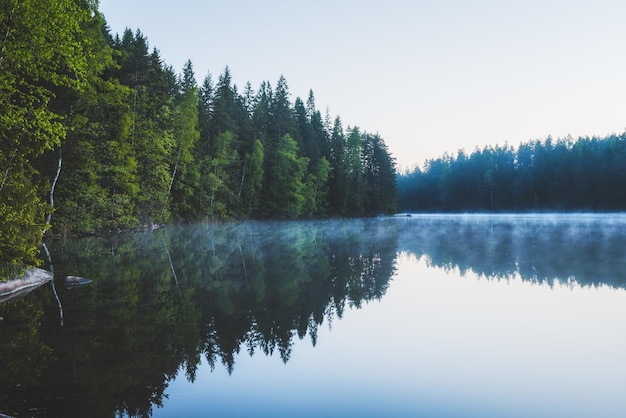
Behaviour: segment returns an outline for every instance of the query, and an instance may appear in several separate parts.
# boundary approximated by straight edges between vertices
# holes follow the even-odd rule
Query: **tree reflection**
[[[422,257],[426,257],[430,265],[445,269],[458,269],[461,274],[472,272],[484,277],[501,279],[518,275],[524,280],[552,285],[557,280],[561,282],[573,281],[583,286],[594,286],[607,285],[623,289],[626,285],[626,219],[622,216],[573,214],[568,216],[563,215],[545,216],[443,216],[401,220],[400,250]]]
[[[49,293],[41,292],[29,296],[30,307],[22,307],[33,320],[23,332],[35,340],[28,343],[40,348],[40,365],[3,346],[1,354],[17,368],[28,368],[35,376],[28,382],[23,375],[18,385],[10,375],[1,381],[0,412],[19,415],[21,405],[27,405],[32,416],[150,416],[153,408],[161,405],[168,382],[182,369],[191,382],[195,379],[198,366],[204,357],[213,369],[220,363],[232,374],[239,352],[277,354],[286,364],[291,356],[294,337],[310,339],[316,345],[318,327],[335,316],[340,316],[346,306],[362,306],[366,301],[383,297],[393,272],[398,236],[393,224],[381,225],[384,221],[352,221],[280,222],[212,224],[165,228],[149,233],[126,234],[49,242],[48,246],[55,263],[55,276],[78,275],[94,280],[89,285],[77,288],[57,288],[64,307],[64,327],[58,324],[58,308]],[[14,386],[22,387],[20,397],[2,389]],[[19,314],[18,305],[0,305],[4,309]]]
[[[75,288],[56,286],[64,309],[64,327],[58,322],[58,305],[48,288],[36,289],[26,299],[0,305],[0,412],[14,416],[148,416],[163,402],[168,383],[181,371],[193,382],[202,359],[233,374],[239,354],[275,354],[288,363],[294,347],[294,338],[309,339],[316,345],[320,326],[342,316],[347,307],[359,308],[369,301],[383,298],[395,271],[395,256],[400,252],[413,254],[435,267],[499,279],[517,275],[534,283],[573,280],[583,285],[609,285],[623,288],[626,284],[626,221],[606,222],[593,217],[559,219],[524,217],[454,217],[448,216],[339,221],[282,222],[251,222],[168,227],[151,232],[51,241],[48,246],[55,264],[55,276],[78,275],[94,280],[88,285]]]
[[[302,339],[308,334],[315,345],[317,338],[317,327],[341,310],[346,303],[357,306],[366,301],[383,295],[394,269],[396,243],[394,230],[378,231],[375,222],[363,221],[359,222],[250,223],[228,226],[208,225],[208,252],[197,248],[194,243],[203,241],[201,237],[182,235],[171,237],[174,242],[189,244],[176,247],[187,254],[185,277],[201,280],[194,285],[199,303],[208,302],[201,310],[208,314],[202,347],[209,363],[214,368],[218,357],[231,373],[237,356],[243,346],[252,355],[258,350],[268,355],[276,352],[285,363],[289,360],[295,335]],[[175,232],[181,234],[198,234],[198,228],[186,232],[178,228]],[[372,234],[378,234],[379,239],[371,240]]]
[[[32,296],[0,305],[0,412],[8,413],[12,416],[26,416],[31,413],[32,405],[25,401],[28,393],[39,388],[42,376],[45,370],[53,359],[52,350],[43,342],[39,331],[43,314],[43,310],[40,303]],[[39,293],[37,289],[34,293]]]

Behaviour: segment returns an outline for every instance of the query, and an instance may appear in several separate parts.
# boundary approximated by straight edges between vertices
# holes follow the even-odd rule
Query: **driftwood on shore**
[[[53,278],[53,273],[49,271],[37,268],[31,268],[26,270],[22,276],[10,279],[4,282],[0,282],[0,303],[6,302],[10,300],[23,297],[36,288],[52,280]]]

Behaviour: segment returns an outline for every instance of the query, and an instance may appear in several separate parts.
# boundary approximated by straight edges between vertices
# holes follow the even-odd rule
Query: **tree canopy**
[[[180,75],[165,63],[140,30],[112,35],[95,1],[67,0],[40,3],[33,0],[4,0],[0,5],[0,261],[0,265],[35,262],[37,248],[44,234],[79,234],[210,219],[287,218],[362,216],[395,211],[395,162],[381,138],[353,126],[344,130],[340,117],[334,125],[328,124],[316,107],[314,93],[310,91],[305,102],[299,97],[292,101],[286,77],[280,76],[274,86],[266,80],[255,90],[249,82],[240,93],[227,66],[215,81],[209,72],[198,86],[191,61],[186,62]]]
[[[448,155],[428,161],[424,169],[416,169],[398,176],[399,207],[406,211],[435,211],[452,212],[483,211],[492,212],[517,211],[626,211],[626,133],[599,138],[590,137],[537,140],[521,144],[517,149],[509,146],[486,147],[475,151],[469,155],[460,150],[456,158]]]

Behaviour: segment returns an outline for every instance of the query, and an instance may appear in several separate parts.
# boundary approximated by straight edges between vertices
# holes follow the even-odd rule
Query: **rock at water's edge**
[[[52,280],[53,278],[53,273],[49,271],[37,268],[30,268],[24,272],[24,275],[19,277],[10,279],[4,282],[0,282],[0,303],[19,297],[24,296],[34,289]]]

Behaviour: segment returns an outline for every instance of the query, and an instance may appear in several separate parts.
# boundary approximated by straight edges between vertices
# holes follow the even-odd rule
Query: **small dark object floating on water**
[[[70,287],[80,286],[88,284],[92,282],[93,280],[77,276],[66,276],[64,280],[64,282],[65,286]]]

